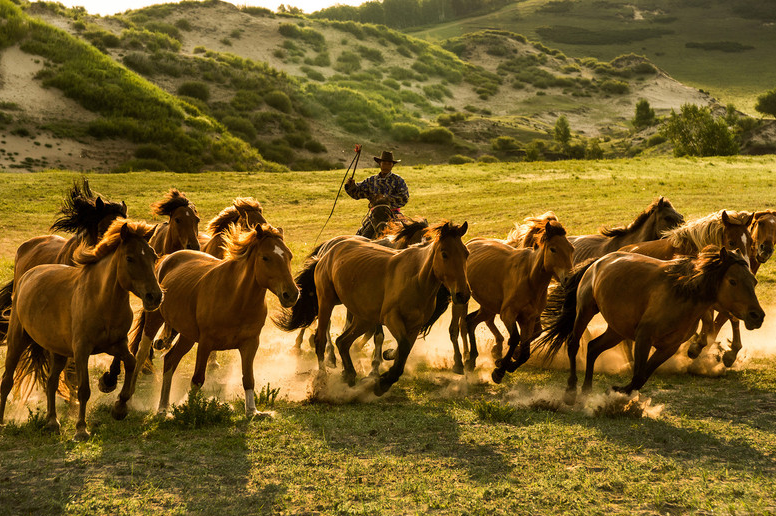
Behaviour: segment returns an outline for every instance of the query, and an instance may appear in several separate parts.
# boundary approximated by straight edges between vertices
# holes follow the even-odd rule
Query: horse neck
[[[82,266],[81,279],[89,290],[89,303],[101,307],[102,313],[116,313],[115,307],[128,306],[129,302],[129,292],[120,285],[118,279],[118,254],[114,252],[95,263]]]
[[[616,247],[612,246],[616,250],[623,246],[637,243],[656,240],[660,238],[655,229],[655,224],[656,216],[654,211],[648,218],[641,223],[639,227],[634,229],[623,235],[614,237],[611,241],[616,242]]]
[[[544,254],[547,250],[543,245],[537,249],[531,249],[529,257],[530,269],[528,279],[531,284],[533,291],[537,292],[547,288],[552,278],[553,271],[546,271],[544,264]]]
[[[267,285],[263,285],[258,282],[255,268],[255,260],[250,256],[246,256],[239,259],[225,259],[218,265],[219,273],[223,275],[221,284],[231,285],[229,292],[231,298],[235,300],[245,301],[249,301],[250,305],[254,306],[263,300],[267,289]]]
[[[422,291],[427,292],[431,292],[434,296],[442,283],[442,279],[437,277],[433,269],[433,261],[436,249],[436,245],[432,244],[421,248],[410,248],[417,249],[420,254],[421,264],[417,276],[418,283]]]

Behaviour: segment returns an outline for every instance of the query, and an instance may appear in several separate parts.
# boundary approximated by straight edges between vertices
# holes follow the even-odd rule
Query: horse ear
[[[125,202],[123,201],[121,202],[122,210],[122,214],[125,218],[127,214],[127,206]]]
[[[723,210],[721,214],[721,221],[724,223],[722,224],[729,225],[730,223],[730,219],[725,210]]]
[[[661,206],[662,208],[665,202],[665,198],[662,196],[660,196],[658,200],[657,206],[660,208]]]
[[[276,228],[280,235],[283,236],[284,236],[284,231],[282,227],[278,227]]]
[[[102,210],[104,207],[104,203],[102,199],[98,196],[95,201],[95,205],[98,210]]]
[[[460,237],[463,237],[466,233],[468,229],[468,222],[466,221],[459,227],[459,231],[458,232]]]
[[[752,212],[747,218],[744,224],[746,227],[750,226],[755,216],[755,212]]]
[[[122,226],[120,232],[120,236],[121,240],[126,241],[130,236],[130,231],[127,223],[125,222]]]
[[[721,246],[719,255],[722,260],[726,259],[728,255],[728,252],[725,247],[722,247]]]

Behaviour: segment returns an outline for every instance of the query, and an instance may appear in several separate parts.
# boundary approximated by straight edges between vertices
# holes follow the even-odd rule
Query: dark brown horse
[[[113,223],[96,247],[79,247],[74,256],[75,267],[57,264],[40,265],[31,269],[19,279],[13,297],[5,370],[0,388],[0,424],[3,416],[7,399],[15,380],[14,375],[23,353],[28,352],[31,357],[23,363],[17,379],[33,374],[40,383],[45,383],[48,403],[47,426],[54,431],[59,431],[55,401],[60,375],[70,357],[75,361],[78,386],[79,413],[76,429],[76,440],[88,439],[85,418],[87,402],[90,396],[88,361],[92,354],[107,353],[121,358],[128,375],[112,412],[113,418],[122,419],[128,414],[126,404],[132,393],[130,380],[136,362],[127,345],[127,336],[133,317],[129,296],[130,291],[141,299],[145,310],[157,309],[162,299],[162,292],[154,272],[155,253],[148,243],[153,227],[141,222],[130,222],[120,219]]]
[[[749,260],[753,274],[756,274],[760,267],[772,256],[776,237],[776,211],[766,210],[755,212],[748,228],[751,235],[751,244],[748,251]],[[737,319],[724,312],[720,312],[712,324],[706,319],[706,325],[702,327],[701,333],[693,336],[687,355],[695,359],[707,343],[716,341],[717,336],[723,325],[730,319],[732,330],[732,340],[729,340],[730,348],[722,353],[722,361],[726,367],[732,367],[742,346],[739,323]],[[710,333],[706,336],[704,332]]]
[[[215,350],[239,350],[241,358],[246,412],[248,418],[258,413],[255,405],[253,363],[259,344],[259,337],[267,316],[266,295],[267,289],[276,295],[282,306],[291,307],[300,295],[290,271],[291,252],[285,244],[282,231],[267,224],[263,224],[241,233],[236,229],[227,237],[226,256],[221,260],[200,251],[181,251],[169,255],[161,261],[158,267],[159,280],[165,292],[165,300],[158,311],[144,313],[139,320],[139,328],[134,339],[140,341],[136,359],[143,362],[148,355],[152,339],[163,322],[168,324],[181,335],[164,358],[164,369],[162,389],[158,411],[164,413],[168,407],[172,377],[181,359],[198,343],[195,369],[192,379],[192,388],[199,389],[204,383],[208,356]]]
[[[172,187],[162,200],[156,202],[151,205],[151,210],[154,215],[168,217],[168,221],[157,225],[150,243],[158,255],[162,256],[182,249],[199,250],[200,246],[198,239],[198,225],[200,220],[195,205],[183,193]]]
[[[361,335],[379,325],[385,325],[398,342],[398,351],[393,366],[380,376],[374,387],[375,394],[382,395],[396,382],[403,372],[409,354],[418,335],[434,310],[438,290],[443,284],[452,294],[453,302],[457,304],[467,303],[470,295],[465,266],[468,251],[460,239],[467,229],[467,222],[458,227],[448,222],[427,229],[431,244],[395,250],[357,239],[347,239],[339,243],[321,257],[308,260],[300,277],[301,291],[300,302],[275,322],[283,329],[289,331],[308,325],[318,316],[319,322],[316,337],[316,350],[319,366],[319,375],[325,373],[324,356],[327,329],[332,311],[336,304],[344,304],[353,317],[352,322],[336,342],[344,368],[343,377],[351,385],[355,384],[356,374],[349,352],[351,344]]]
[[[4,338],[8,320],[6,312],[10,307],[15,282],[27,271],[37,265],[55,263],[73,265],[72,257],[75,250],[82,243],[93,246],[98,242],[113,221],[119,217],[127,217],[127,208],[125,204],[105,201],[99,194],[92,192],[87,179],[75,180],[65,197],[57,219],[51,227],[51,231],[63,231],[74,235],[69,240],[57,235],[45,235],[32,238],[22,243],[17,250],[14,265],[14,278],[0,289],[0,343]]]
[[[509,347],[506,355],[498,364],[492,376],[495,383],[500,383],[506,371],[513,371],[530,357],[530,343],[535,337],[539,319],[546,303],[548,285],[553,278],[559,280],[571,270],[573,247],[566,238],[566,232],[560,222],[554,220],[546,222],[541,232],[534,232],[536,247],[516,249],[497,240],[476,238],[466,243],[470,253],[467,263],[467,274],[473,298],[481,305],[479,309],[466,316],[466,305],[454,306],[449,332],[454,349],[454,372],[462,375],[464,368],[457,337],[460,329],[466,349],[467,338],[472,347],[465,366],[469,371],[474,369],[478,355],[475,334],[476,328],[481,322],[491,320],[498,314],[509,331]],[[518,343],[520,347],[519,356],[512,362]]]
[[[650,241],[660,239],[664,232],[678,226],[684,222],[683,216],[675,210],[669,200],[661,197],[648,206],[629,226],[612,228],[601,228],[597,235],[573,236],[569,237],[569,241],[574,245],[574,263],[578,264],[591,258],[597,258],[619,249],[628,244]]]
[[[748,260],[738,253],[710,245],[696,257],[687,257],[666,261],[628,252],[616,252],[578,266],[566,280],[550,294],[546,312],[546,332],[537,342],[537,347],[547,349],[548,358],[555,355],[563,345],[567,345],[570,367],[566,399],[567,403],[573,403],[576,398],[576,360],[580,339],[590,321],[599,312],[609,325],[603,334],[588,343],[583,393],[590,393],[595,362],[600,353],[627,339],[635,341],[633,377],[630,383],[614,390],[628,393],[641,388],[657,367],[674,354],[680,345],[692,335],[702,315],[716,305],[744,320],[748,329],[760,328],[765,316],[755,294],[756,280],[750,270]],[[655,351],[650,357],[650,351],[654,346]]]

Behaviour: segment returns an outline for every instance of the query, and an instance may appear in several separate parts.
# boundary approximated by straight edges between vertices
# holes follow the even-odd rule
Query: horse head
[[[445,222],[428,229],[429,234],[435,236],[431,244],[433,256],[433,272],[450,293],[454,304],[464,304],[468,302],[471,294],[466,272],[466,262],[469,252],[461,240],[468,228],[468,223],[464,222],[461,226],[457,226],[450,222]]]
[[[161,200],[151,205],[152,212],[156,215],[169,217],[163,252],[167,253],[182,249],[199,250],[200,246],[198,238],[198,225],[200,220],[195,206],[184,194],[173,187]]]
[[[756,260],[760,263],[764,263],[772,256],[774,249],[774,239],[776,239],[776,212],[769,210],[764,211],[755,212],[752,223],[749,228],[754,244],[754,252]]]
[[[544,230],[539,240],[538,246],[543,252],[543,264],[546,271],[551,273],[556,280],[561,281],[571,270],[573,263],[573,254],[574,248],[572,244],[568,241],[565,228],[556,220],[548,220],[544,226]]]
[[[729,253],[724,247],[719,249],[718,258],[724,271],[717,295],[717,305],[727,311],[735,317],[744,321],[746,328],[750,330],[758,328],[762,325],[764,318],[764,312],[760,305],[755,293],[755,286],[757,282],[749,267],[748,258],[738,250]],[[713,250],[702,253],[701,259],[708,254],[715,254]]]
[[[664,232],[680,226],[684,223],[684,217],[674,209],[670,201],[661,196],[654,206],[654,226],[656,238],[659,238]]]
[[[245,230],[250,229],[263,224],[267,224],[267,220],[263,215],[263,209],[260,203],[252,197],[239,197],[234,199],[233,205],[239,214],[238,223]]]
[[[273,227],[267,223],[254,227],[251,233],[254,240],[253,261],[255,268],[254,272],[257,283],[266,288],[276,295],[281,305],[285,308],[290,308],[295,304],[299,296],[299,291],[291,272],[291,265],[292,253],[285,243],[282,229]]]
[[[737,217],[732,217],[724,209],[719,217],[723,227],[720,245],[730,251],[738,250],[743,257],[749,262],[749,250],[752,244],[752,237],[748,229],[753,219],[754,214],[739,213]]]
[[[394,214],[389,204],[385,203],[372,205],[367,216],[369,224],[365,229],[363,236],[370,239],[375,239],[385,232],[389,224],[394,218]]]
[[[143,223],[122,221],[118,220],[116,224],[121,224],[119,232],[120,242],[116,250],[118,281],[122,288],[136,295],[142,301],[144,310],[152,311],[159,307],[163,298],[163,294],[155,273],[156,253],[147,241],[153,233],[153,227]],[[110,227],[106,235],[114,230],[114,225]]]

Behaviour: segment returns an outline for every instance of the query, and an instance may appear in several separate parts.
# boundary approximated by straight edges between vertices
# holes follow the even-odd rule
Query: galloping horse
[[[708,246],[696,257],[685,257],[670,261],[624,252],[611,253],[595,261],[591,260],[578,266],[564,282],[551,293],[545,313],[548,320],[546,332],[536,345],[547,349],[548,358],[554,356],[565,343],[568,350],[570,373],[565,399],[570,405],[576,400],[576,357],[581,336],[594,315],[600,312],[609,325],[604,333],[588,343],[583,393],[590,393],[595,362],[600,353],[627,339],[635,341],[634,373],[630,383],[614,390],[628,393],[641,388],[657,367],[674,354],[678,348],[694,331],[702,315],[713,306],[718,306],[744,320],[748,329],[760,328],[765,316],[755,294],[756,280],[749,269],[748,261],[737,251],[731,252],[716,246]],[[652,346],[656,351],[649,355]]]
[[[353,317],[352,322],[338,338],[336,342],[344,368],[343,376],[350,386],[355,384],[356,372],[349,354],[349,348],[355,339],[379,325],[386,325],[398,342],[398,353],[392,367],[380,376],[374,387],[375,395],[382,395],[396,382],[403,372],[408,356],[419,333],[434,310],[438,290],[443,284],[452,294],[454,304],[467,303],[470,295],[465,266],[468,251],[461,240],[468,227],[466,222],[460,226],[445,222],[427,229],[427,235],[433,239],[430,244],[413,246],[403,250],[395,250],[372,243],[353,239],[344,240],[320,257],[314,257],[307,261],[299,277],[301,288],[300,302],[275,322],[283,329],[289,331],[309,325],[317,315],[319,322],[315,340],[319,373],[325,372],[324,357],[326,333],[332,310],[336,304],[344,304]]]
[[[232,205],[224,209],[209,222],[207,228],[207,234],[200,234],[201,250],[219,259],[224,257],[227,236],[229,232],[229,226],[234,223],[242,230],[247,230],[261,224],[268,223],[263,214],[263,209],[260,203],[252,197],[239,197],[234,199]]]
[[[241,357],[246,413],[248,417],[258,413],[255,405],[253,363],[259,344],[259,336],[267,316],[266,291],[269,290],[277,296],[282,306],[291,307],[300,295],[290,271],[291,252],[285,244],[282,231],[267,224],[263,224],[241,233],[236,228],[226,238],[226,255],[222,261],[203,252],[185,250],[169,255],[161,261],[158,267],[159,280],[165,292],[165,300],[158,311],[142,313],[134,340],[140,340],[136,359],[142,364],[148,355],[152,339],[163,322],[180,333],[178,340],[164,357],[163,383],[158,411],[163,413],[168,407],[172,377],[181,359],[198,342],[195,370],[192,379],[192,388],[199,389],[204,383],[208,356],[215,350],[238,349]]]
[[[751,235],[751,242],[748,253],[752,273],[756,274],[761,264],[765,263],[772,256],[776,237],[776,211],[766,210],[755,212],[748,228]],[[691,340],[691,345],[688,349],[688,355],[692,358],[696,358],[702,349],[709,342],[715,342],[718,334],[723,325],[730,319],[732,330],[732,340],[728,340],[731,347],[722,354],[722,361],[726,367],[731,367],[735,361],[738,353],[742,347],[739,324],[739,320],[721,311],[717,316],[712,326],[707,322],[700,335],[696,334]],[[710,335],[703,335],[703,331],[708,331]]]
[[[129,291],[141,298],[145,310],[155,310],[162,300],[162,292],[154,272],[156,254],[148,243],[153,227],[141,222],[130,222],[120,219],[113,223],[96,247],[80,247],[74,255],[75,267],[58,264],[41,265],[30,270],[19,279],[13,297],[5,370],[0,389],[0,424],[2,422],[6,401],[14,382],[14,373],[24,352],[29,349],[30,360],[24,362],[17,379],[33,374],[40,383],[46,381],[47,405],[47,428],[59,431],[55,400],[60,375],[70,356],[75,362],[78,386],[79,412],[75,439],[80,440],[89,439],[85,421],[86,404],[90,396],[88,365],[89,355],[107,353],[121,358],[128,375],[112,411],[113,418],[122,419],[128,414],[126,404],[132,393],[130,379],[135,368],[135,360],[127,347],[127,334],[134,318],[129,299]],[[50,362],[43,351],[49,351]]]
[[[26,272],[34,266],[44,264],[62,264],[73,265],[72,257],[75,250],[81,243],[96,245],[110,225],[118,217],[127,217],[127,204],[105,201],[97,194],[92,192],[86,179],[75,182],[67,193],[60,211],[60,215],[51,227],[51,231],[62,231],[75,234],[69,240],[57,235],[49,235],[34,237],[22,243],[17,250],[14,265],[14,278],[0,289],[0,314],[4,314],[10,307],[15,282]],[[4,339],[7,316],[3,315],[4,321],[0,322],[0,342]]]
[[[678,226],[684,222],[683,216],[675,210],[669,200],[660,197],[644,210],[632,223],[625,227],[611,228],[601,228],[597,235],[573,236],[569,237],[569,241],[574,245],[574,265],[592,258],[597,258],[619,249],[628,244],[650,241],[660,239],[664,232]]]
[[[183,249],[200,250],[200,245],[198,238],[198,224],[200,220],[195,206],[186,196],[175,188],[171,188],[162,200],[156,202],[151,205],[152,213],[156,215],[169,217],[168,221],[157,225],[150,242],[152,246],[159,256],[165,255]]]
[[[449,332],[454,349],[454,372],[462,375],[464,368],[457,338],[460,328],[465,349],[467,345],[466,333],[472,346],[466,365],[467,370],[473,370],[478,356],[475,334],[476,327],[481,322],[491,320],[498,314],[509,331],[509,346],[506,356],[500,361],[492,375],[494,382],[500,383],[506,370],[512,372],[530,357],[530,342],[535,338],[538,321],[546,303],[548,285],[554,277],[557,281],[572,269],[573,247],[566,238],[566,231],[558,221],[547,221],[541,231],[533,231],[537,246],[517,249],[496,240],[476,238],[466,243],[470,253],[467,263],[467,275],[473,298],[481,305],[478,310],[467,315],[467,305],[454,306]],[[513,363],[511,359],[519,341],[521,353]]]

